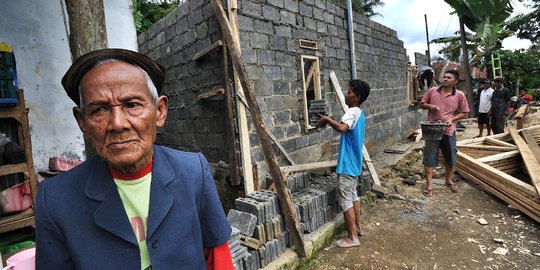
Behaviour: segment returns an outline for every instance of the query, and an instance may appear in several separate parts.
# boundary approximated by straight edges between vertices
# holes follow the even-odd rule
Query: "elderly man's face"
[[[153,144],[155,140],[157,127],[163,126],[166,118],[168,105],[167,98],[162,96],[154,103],[147,86],[147,82],[143,73],[140,69],[133,65],[117,61],[105,63],[94,68],[85,75],[81,82],[81,88],[84,105],[83,109],[74,108],[74,114],[81,130],[86,138],[92,141],[99,155],[105,159],[112,168],[128,173],[134,173],[143,168],[152,160],[153,150]]]

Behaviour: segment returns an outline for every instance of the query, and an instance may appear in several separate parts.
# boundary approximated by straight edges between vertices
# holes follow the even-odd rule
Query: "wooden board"
[[[524,162],[530,177],[536,189],[538,194],[540,194],[540,162],[537,161],[535,156],[525,141],[518,133],[514,128],[509,128],[509,131],[521,154],[523,161]]]

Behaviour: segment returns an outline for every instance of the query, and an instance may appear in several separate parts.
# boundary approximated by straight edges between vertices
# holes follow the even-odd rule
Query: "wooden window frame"
[[[319,58],[316,56],[305,55],[301,55],[301,65],[303,89],[303,104],[304,126],[306,131],[317,127],[309,124],[308,104],[307,95],[307,91],[311,81],[313,80],[314,95],[316,100],[322,98],[322,93],[321,88],[320,77]],[[306,78],[305,70],[305,66],[306,60],[314,63],[313,64]]]

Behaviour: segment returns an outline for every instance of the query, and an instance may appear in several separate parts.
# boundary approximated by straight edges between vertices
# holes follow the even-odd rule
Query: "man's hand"
[[[438,106],[430,104],[429,110],[434,111],[439,111],[440,109]]]
[[[318,116],[320,117],[317,127],[322,128],[326,126],[329,122],[330,118],[324,115],[319,113]]]

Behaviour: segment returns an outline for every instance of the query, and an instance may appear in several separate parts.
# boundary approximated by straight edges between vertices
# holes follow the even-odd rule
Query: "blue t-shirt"
[[[341,134],[339,155],[338,157],[336,173],[353,176],[359,176],[362,171],[362,153],[364,140],[366,121],[363,111],[357,107],[351,107],[342,117],[340,122],[348,124],[349,128],[346,132]]]

